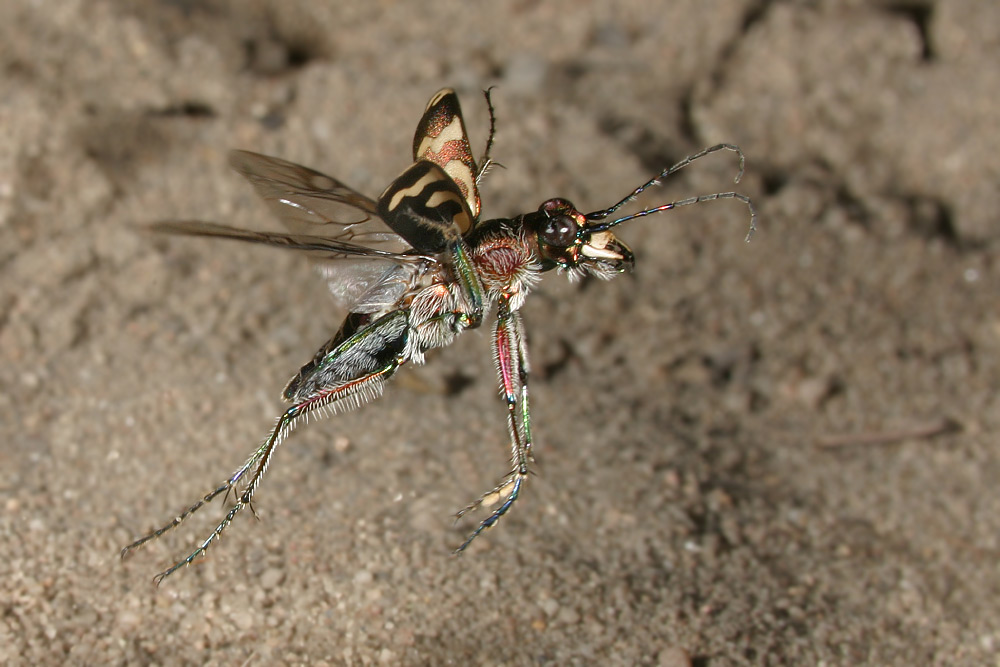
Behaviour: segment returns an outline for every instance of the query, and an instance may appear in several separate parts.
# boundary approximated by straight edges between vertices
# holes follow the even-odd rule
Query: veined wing
[[[295,234],[317,235],[329,240],[391,253],[404,253],[411,247],[378,217],[376,202],[352,189],[335,179],[319,172],[281,159],[247,151],[237,150],[230,153],[229,161],[231,166],[251,183],[258,194],[283,223]]]
[[[244,230],[214,223],[198,221],[166,221],[150,225],[154,231],[176,234],[229,239],[307,252],[315,262],[318,270],[327,282],[335,301],[352,312],[363,313],[377,313],[389,308],[410,289],[417,278],[425,273],[436,269],[437,262],[432,258],[414,253],[396,253],[357,245],[321,236]]]
[[[150,229],[160,232],[194,236],[224,238],[308,252],[313,258],[336,260],[351,258],[361,258],[399,263],[423,263],[434,262],[433,258],[413,252],[392,252],[372,247],[367,247],[324,236],[315,235],[257,231],[241,229],[215,223],[199,221],[164,221],[151,224]]]
[[[316,268],[326,281],[336,303],[354,312],[373,313],[389,307],[404,294],[416,277],[427,271],[432,259],[413,253],[410,245],[379,218],[375,201],[325,174],[281,159],[247,151],[237,150],[230,153],[230,165],[249,181],[261,198],[293,234],[289,235],[253,232],[200,224],[197,230],[186,229],[180,232],[226,237],[308,251]]]

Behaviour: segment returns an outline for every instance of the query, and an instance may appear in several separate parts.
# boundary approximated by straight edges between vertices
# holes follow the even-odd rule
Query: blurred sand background
[[[970,0],[894,2],[378,2],[8,0],[0,4],[0,658],[3,664],[317,664],[996,665],[1000,651],[1000,391],[1000,134],[1000,4]],[[477,152],[489,127],[481,90],[495,85],[497,168],[481,186],[486,217],[513,215],[560,195],[589,210],[607,206],[665,166],[708,144],[740,143],[749,159],[741,188],[761,210],[760,231],[747,246],[745,208],[729,200],[632,222],[620,232],[637,253],[636,273],[607,284],[548,277],[524,308],[534,365],[532,404],[540,466],[515,511],[459,559],[448,555],[474,525],[451,517],[506,470],[507,435],[490,359],[488,328],[468,334],[361,411],[301,428],[280,450],[256,502],[260,522],[241,516],[209,557],[155,588],[151,576],[189,550],[221,516],[221,503],[123,564],[117,551],[206,492],[242,462],[284,408],[277,397],[285,382],[336,329],[340,317],[306,262],[291,252],[145,234],[136,229],[156,219],[197,218],[263,229],[277,226],[244,181],[226,167],[226,151],[239,146],[312,166],[375,196],[408,164],[414,127],[429,96],[444,85],[458,88]],[[734,158],[720,153],[679,174],[647,203],[733,188]]]

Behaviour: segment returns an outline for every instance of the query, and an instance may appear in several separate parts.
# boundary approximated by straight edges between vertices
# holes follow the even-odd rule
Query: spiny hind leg
[[[154,580],[158,586],[166,577],[202,556],[213,542],[218,539],[240,511],[250,504],[253,494],[276,447],[285,438],[292,428],[296,417],[300,415],[301,406],[297,405],[287,411],[282,415],[264,443],[251,456],[244,465],[222,484],[190,507],[164,527],[140,539],[123,549],[122,554],[123,559],[132,551],[157,538],[179,525],[193,513],[222,493],[228,493],[238,488],[239,483],[249,471],[254,470],[252,480],[243,491],[237,493],[237,500],[211,534],[194,550],[185,558],[157,575]]]
[[[290,385],[295,391],[286,388],[286,396],[295,403],[279,419],[263,443],[232,476],[165,526],[137,540],[123,549],[123,556],[170,531],[214,498],[231,490],[236,491],[236,501],[212,533],[189,555],[155,577],[158,583],[181,567],[189,564],[202,555],[218,539],[243,507],[252,507],[251,502],[275,451],[301,418],[317,410],[329,409],[334,411],[350,409],[380,394],[386,382],[407,359],[404,353],[409,330],[407,311],[397,310],[389,313],[347,337],[333,349],[309,363]],[[250,478],[240,487],[241,483],[248,474]]]
[[[169,523],[126,546],[122,550],[120,555],[123,560],[132,553],[146,544],[160,537],[164,534],[178,526],[191,515],[203,506],[209,503],[220,494],[231,490],[234,483],[231,478],[182,512]]]
[[[299,419],[314,410],[322,408],[338,409],[354,407],[351,401],[357,402],[380,392],[384,383],[398,369],[400,362],[394,360],[384,367],[350,382],[322,391],[288,409],[278,420],[265,441],[231,477],[182,513],[168,524],[125,547],[122,552],[122,557],[175,528],[200,508],[221,494],[236,491],[236,501],[209,536],[204,540],[187,556],[154,577],[157,584],[178,570],[204,555],[213,542],[217,541],[236,516],[246,507],[251,507],[251,502],[269,465],[274,452],[295,426]],[[240,482],[249,474],[249,478],[240,490]]]
[[[121,555],[123,559],[148,543],[157,539],[171,530],[177,527],[198,510],[221,494],[225,493],[224,501],[250,469],[257,465],[261,458],[271,449],[276,437],[280,440],[285,436],[280,434],[278,430],[288,417],[288,413],[296,408],[292,408],[284,414],[263,444],[249,457],[245,463],[226,480],[222,484],[186,509],[167,524],[135,541],[122,549]],[[291,421],[287,421],[287,426],[291,427]]]

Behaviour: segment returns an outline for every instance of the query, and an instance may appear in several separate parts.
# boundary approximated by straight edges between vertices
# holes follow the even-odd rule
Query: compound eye
[[[540,236],[543,242],[551,246],[564,248],[573,245],[577,237],[577,225],[573,218],[567,215],[557,215],[547,219],[540,231]]]

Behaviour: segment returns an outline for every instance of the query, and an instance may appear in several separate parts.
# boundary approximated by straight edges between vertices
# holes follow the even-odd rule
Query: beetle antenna
[[[480,167],[476,176],[476,183],[477,185],[486,173],[494,164],[490,154],[494,141],[496,129],[496,119],[495,110],[491,98],[491,93],[494,87],[492,86],[483,91],[487,103],[490,120],[490,126],[488,138],[485,150],[480,162]]]
[[[745,171],[745,160],[743,152],[737,145],[724,143],[709,147],[687,157],[661,172],[656,176],[637,188],[627,196],[609,208],[585,215],[588,220],[597,221],[604,219],[635,199],[648,188],[661,185],[663,180],[697,160],[710,154],[723,150],[735,152],[739,160],[739,168],[733,182],[739,183]],[[605,223],[589,227],[587,231],[600,232],[629,220],[673,209],[682,206],[720,199],[736,199],[743,202],[748,206],[751,216],[750,228],[745,239],[748,243],[756,230],[757,211],[750,198],[746,195],[734,192],[724,192],[697,196],[654,207]]]

